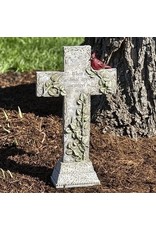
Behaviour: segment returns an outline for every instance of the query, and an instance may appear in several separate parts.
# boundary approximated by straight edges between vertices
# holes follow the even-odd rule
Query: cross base
[[[83,187],[87,186],[100,185],[100,182],[95,172],[91,161],[89,159],[88,161],[78,162],[73,162],[67,163],[59,161],[58,162],[54,168],[51,178],[52,183],[53,183],[56,188]]]

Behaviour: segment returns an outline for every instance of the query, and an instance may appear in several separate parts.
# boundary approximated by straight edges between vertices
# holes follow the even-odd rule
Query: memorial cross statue
[[[116,90],[116,82],[117,78],[116,69],[104,69],[96,71],[92,69],[90,65],[91,51],[91,47],[87,45],[88,46],[64,46],[64,72],[48,71],[37,72],[37,96],[41,97],[64,96],[64,112],[63,110],[64,117],[63,121],[64,125],[63,130],[63,156],[57,163],[52,173],[51,179],[54,186],[58,188],[69,187],[77,187],[97,185],[101,183],[100,182],[94,170],[92,163],[89,158],[90,127],[90,117],[91,95],[98,95],[110,93],[114,94]]]

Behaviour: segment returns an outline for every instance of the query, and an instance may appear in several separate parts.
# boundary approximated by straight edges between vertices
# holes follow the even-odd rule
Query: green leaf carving
[[[60,95],[65,96],[66,94],[66,92],[64,88],[60,83],[59,81],[60,77],[60,74],[59,76],[56,72],[56,74],[54,74],[49,78],[51,79],[46,82],[45,83],[43,87],[43,95],[47,93],[51,96],[58,96]]]
[[[69,149],[68,150],[66,153],[68,155],[72,155],[73,153],[73,151]]]
[[[61,77],[57,74],[59,73],[56,73],[54,74],[50,77],[51,81],[56,82],[58,82],[60,78]]]
[[[48,92],[50,96],[55,96],[58,92],[58,90],[54,88],[50,88]]]
[[[76,134],[74,133],[72,133],[72,138],[75,139],[76,138]]]
[[[75,123],[71,123],[69,127],[71,127],[72,130],[75,130],[76,128],[76,123],[74,122]]]
[[[73,146],[77,146],[76,140],[74,143],[73,141]]]
[[[77,132],[76,137],[80,142],[82,137],[80,133],[78,133]]]
[[[72,143],[68,143],[67,147],[68,149],[72,149]]]
[[[99,91],[104,94],[109,93],[110,91],[108,88],[108,78],[107,78],[105,70],[97,71],[91,68],[90,69],[86,69],[86,73],[90,76],[89,77],[97,76],[99,79],[99,83],[98,81],[99,87]]]
[[[69,135],[70,135],[71,142],[67,144],[67,155],[69,150],[70,154],[71,155],[72,155],[75,160],[76,162],[84,160],[85,152],[86,148],[90,147],[89,146],[89,140],[87,134],[88,136],[89,120],[90,118],[88,114],[88,111],[87,106],[88,108],[87,101],[87,95],[83,93],[81,93],[78,98],[77,103],[78,108],[76,110],[76,115],[75,113],[76,118],[75,119],[71,118],[71,122],[66,129],[66,133]]]
[[[86,69],[86,73],[92,78],[96,76],[95,75],[91,69]]]
[[[65,96],[66,94],[65,90],[61,90],[60,93],[62,96]]]
[[[81,108],[79,108],[76,110],[76,114],[79,115],[81,114]]]
[[[65,132],[66,130],[66,133],[71,133],[72,132],[70,128],[68,128],[70,127],[66,128]]]
[[[100,90],[99,91],[104,94],[106,94],[106,88],[100,88]]]
[[[77,102],[78,105],[81,105],[83,102],[79,99]]]
[[[88,129],[89,127],[89,123],[87,121],[84,125],[84,129]]]

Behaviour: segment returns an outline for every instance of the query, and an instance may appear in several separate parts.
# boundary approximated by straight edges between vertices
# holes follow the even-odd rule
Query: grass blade
[[[9,118],[5,110],[3,108],[2,110],[5,118],[7,122],[8,120],[9,122]]]
[[[5,179],[5,173],[3,169],[1,167],[0,170],[2,173],[3,179]]]
[[[4,127],[3,126],[3,130],[7,132],[9,135],[11,132],[11,131],[7,129]]]
[[[18,105],[18,110],[19,116],[22,120],[23,118],[23,114],[19,106]]]

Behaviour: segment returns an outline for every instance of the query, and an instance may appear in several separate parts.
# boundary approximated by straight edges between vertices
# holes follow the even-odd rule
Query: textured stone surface
[[[46,97],[53,96],[64,96],[64,122],[63,145],[64,146],[63,153],[63,157],[61,166],[57,165],[53,172],[52,180],[56,187],[65,186],[67,187],[91,185],[99,183],[96,175],[89,159],[90,124],[90,95],[99,95],[103,93],[115,93],[116,89],[116,69],[112,69],[96,71],[92,70],[90,66],[91,48],[90,46],[73,46],[71,47],[64,47],[64,72],[49,71],[47,72],[37,72],[37,96],[42,96]],[[86,171],[80,168],[85,166],[85,162],[87,162],[86,167]],[[79,173],[75,169],[76,165],[78,165]],[[65,170],[68,166],[70,170]],[[87,167],[89,163],[90,167]],[[58,170],[59,166],[60,170]]]
[[[66,163],[59,161],[58,162],[55,167],[52,174],[51,179],[56,188],[73,187],[80,187],[97,185],[101,184],[95,172],[91,161],[89,160],[85,161],[77,162]]]

